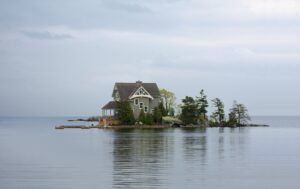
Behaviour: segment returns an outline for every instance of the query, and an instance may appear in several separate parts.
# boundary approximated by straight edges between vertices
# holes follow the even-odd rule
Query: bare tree
[[[169,116],[171,113],[172,115],[172,111],[173,113],[175,109],[175,104],[176,98],[174,93],[165,89],[160,89],[160,94],[162,98],[163,102],[163,104]]]

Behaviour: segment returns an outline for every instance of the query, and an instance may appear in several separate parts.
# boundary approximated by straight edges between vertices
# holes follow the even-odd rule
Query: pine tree
[[[198,113],[197,108],[198,106],[193,97],[186,96],[185,99],[182,100],[182,104],[183,103],[181,107],[182,109],[181,115],[180,117],[184,124],[196,124],[197,122],[198,117]]]
[[[160,103],[159,103],[158,107],[162,115],[162,117],[169,115],[168,114],[168,113],[164,106],[162,102]]]
[[[250,116],[248,115],[248,111],[246,107],[245,106],[245,105],[237,103],[238,102],[234,101],[233,106],[231,109],[232,114],[234,114],[235,115],[237,124],[240,125],[246,124],[248,120],[251,120]]]
[[[200,92],[200,96],[198,97],[196,97],[196,101],[198,108],[198,112],[199,122],[202,124],[204,124],[207,119],[206,113],[207,115],[207,110],[208,104],[207,97],[204,93],[204,92],[203,88]]]
[[[138,121],[144,124],[146,123],[146,116],[143,110],[141,110],[139,116]]]
[[[120,101],[122,102],[117,102],[117,116],[119,120],[122,125],[133,125],[135,122],[134,114],[129,102],[127,101]]]
[[[228,115],[228,120],[227,125],[231,127],[238,125],[237,124],[237,120],[235,112],[233,112],[231,111]]]
[[[213,105],[216,109],[212,114],[212,116],[211,116],[213,120],[211,121],[215,122],[221,126],[224,124],[225,120],[224,105],[222,101],[218,98],[216,98],[212,100],[213,104]]]
[[[153,125],[153,121],[154,123],[153,118],[152,114],[148,113],[147,113],[145,117],[145,124],[148,125]]]
[[[160,108],[156,107],[155,107],[153,111],[153,119],[154,123],[159,124],[161,124],[162,120],[162,114],[160,110]]]

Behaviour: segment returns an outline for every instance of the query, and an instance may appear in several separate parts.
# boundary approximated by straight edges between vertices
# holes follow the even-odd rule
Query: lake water
[[[264,189],[268,188],[277,189],[300,189],[300,117],[253,117],[253,123],[269,124],[271,127],[251,128],[241,128],[173,129],[147,129],[113,130],[93,129],[87,130],[75,129],[55,130],[53,126],[65,123],[68,118],[1,118],[0,119],[0,189],[54,189],[127,188],[201,188],[210,189],[214,188],[231,189]]]

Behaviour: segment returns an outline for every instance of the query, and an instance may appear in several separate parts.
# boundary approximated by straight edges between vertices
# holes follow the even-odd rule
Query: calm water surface
[[[109,130],[95,129],[85,130],[75,129],[55,130],[54,126],[65,122],[68,118],[1,118],[0,119],[0,189],[34,189],[61,188],[65,189],[114,188],[204,188],[209,189],[214,188],[233,189],[238,188],[249,189],[281,188],[300,189],[300,117],[254,117],[252,122],[268,124],[272,127],[264,128],[238,128],[232,129],[228,128],[222,129],[218,128],[196,129],[154,129]]]

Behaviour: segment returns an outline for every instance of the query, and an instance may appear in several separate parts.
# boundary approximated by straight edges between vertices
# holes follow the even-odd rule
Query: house
[[[146,113],[151,113],[154,109],[154,108],[158,106],[161,101],[161,97],[160,94],[159,89],[156,83],[144,83],[141,81],[136,81],[138,82],[130,83],[125,83],[119,82],[115,83],[112,94],[113,99],[114,100],[109,102],[104,106],[102,108],[102,116],[105,117],[114,116],[116,115],[117,107],[117,102],[120,101],[129,101],[129,102],[134,114],[134,117],[137,118],[142,110]]]

